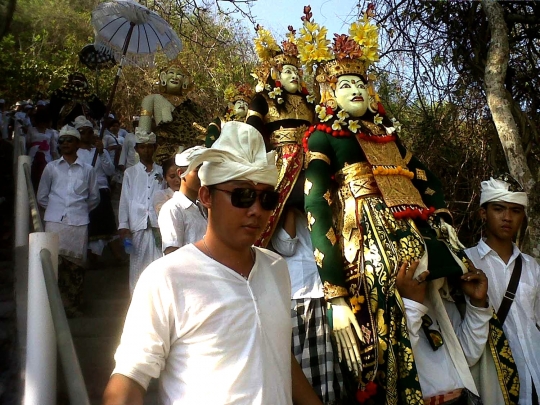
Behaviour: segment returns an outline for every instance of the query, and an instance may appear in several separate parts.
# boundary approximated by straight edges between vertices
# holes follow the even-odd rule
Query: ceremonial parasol
[[[94,29],[96,49],[103,52],[114,56],[120,62],[107,107],[106,117],[110,111],[123,65],[126,64],[144,67],[153,65],[154,57],[157,52],[162,52],[170,59],[174,59],[182,49],[182,44],[176,33],[162,17],[133,0],[115,0],[110,2],[100,4],[92,11],[92,25]],[[103,126],[99,137],[103,136],[104,128]]]
[[[109,52],[105,52],[102,50],[97,50],[93,44],[88,44],[83,47],[79,53],[79,61],[91,70],[95,70],[96,77],[96,81],[95,90],[97,96],[99,97],[99,69],[109,69],[116,65],[116,61],[113,55]]]

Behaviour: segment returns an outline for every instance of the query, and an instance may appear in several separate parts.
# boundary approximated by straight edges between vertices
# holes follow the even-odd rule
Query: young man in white
[[[135,290],[127,316],[120,345],[115,355],[116,367],[104,395],[104,405],[141,404],[151,378],[160,378],[160,399],[162,404],[279,405],[306,404],[321,405],[290,351],[290,284],[287,266],[281,257],[264,249],[252,247],[278,201],[278,195],[274,190],[278,174],[273,153],[266,155],[263,138],[252,126],[238,122],[224,124],[219,140],[192,161],[188,171],[204,163],[199,171],[201,186],[198,198],[208,210],[208,230],[202,240],[185,246],[155,262],[144,272]]]
[[[67,316],[72,317],[80,314],[79,308],[82,302],[82,290],[84,278],[84,267],[86,259],[88,234],[89,212],[99,204],[100,197],[95,174],[91,166],[82,162],[77,153],[80,137],[79,133],[74,127],[64,126],[60,132],[58,143],[62,157],[57,160],[48,163],[43,172],[39,185],[37,196],[38,203],[45,208],[45,231],[59,234],[59,253],[62,259],[59,264],[58,282]]]
[[[140,162],[125,171],[120,200],[119,211],[119,233],[122,240],[131,238],[134,250],[130,255],[129,288],[132,293],[142,271],[152,262],[162,256],[157,219],[153,205],[153,198],[156,191],[164,188],[165,184],[160,166],[154,163],[152,157],[156,148],[156,137],[154,133],[147,133],[143,130],[136,130],[137,139],[136,150],[140,157]]]
[[[88,248],[91,262],[102,255],[104,247],[111,242],[111,248],[116,257],[120,258],[120,248],[118,240],[115,240],[116,234],[116,220],[112,204],[110,191],[108,177],[114,174],[115,170],[113,162],[107,150],[104,149],[102,141],[95,137],[92,123],[84,116],[77,116],[74,121],[74,125],[81,135],[81,141],[79,150],[77,152],[78,157],[84,162],[93,166],[96,176],[101,199],[98,207],[90,213],[89,236]]]
[[[176,166],[178,166],[177,173],[181,180],[180,190],[175,192],[172,198],[162,206],[159,214],[158,221],[160,231],[162,239],[162,249],[165,254],[169,254],[183,246],[190,243],[194,243],[201,239],[206,232],[207,224],[206,214],[197,199],[200,186],[200,181],[198,175],[198,168],[194,168],[191,172],[185,172],[192,158],[197,152],[203,150],[205,147],[197,146],[184,150],[183,152],[176,155],[175,160]]]
[[[520,383],[519,405],[538,405],[538,391],[540,384],[540,267],[535,259],[519,250],[513,241],[525,217],[525,209],[528,204],[527,195],[516,181],[507,174],[481,183],[480,214],[485,223],[485,237],[474,247],[467,249],[466,253],[476,266],[484,270],[489,280],[489,300],[494,309],[498,312],[506,292],[512,275],[516,268],[517,258],[521,259],[521,274],[514,298],[502,327],[508,340],[517,369]],[[497,381],[491,381],[492,386],[497,385]],[[486,405],[497,404],[485,401]]]

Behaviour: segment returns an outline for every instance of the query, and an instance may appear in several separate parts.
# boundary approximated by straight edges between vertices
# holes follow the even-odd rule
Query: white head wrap
[[[480,205],[491,202],[505,202],[518,204],[527,207],[528,204],[527,193],[519,191],[514,192],[509,190],[511,184],[503,180],[495,179],[491,176],[490,180],[481,182],[481,190]]]
[[[183,176],[203,163],[198,173],[202,186],[218,184],[233,180],[244,180],[276,186],[278,178],[278,173],[275,163],[275,151],[266,153],[264,141],[262,135],[252,126],[241,122],[231,121],[224,124],[219,138],[210,148],[193,152],[192,160]]]
[[[80,140],[81,138],[79,131],[75,128],[71,126],[67,125],[66,125],[62,127],[59,133],[59,138],[60,138],[64,136],[71,136],[75,137]]]
[[[184,167],[189,166],[190,163],[193,158],[197,156],[197,154],[201,152],[206,149],[204,146],[194,146],[194,147],[186,149],[175,155],[175,164],[180,167]]]
[[[93,128],[93,126],[92,122],[88,120],[85,116],[82,115],[77,117],[74,120],[74,127],[77,129],[81,129],[79,128],[86,127]]]
[[[136,143],[145,144],[155,144],[156,142],[156,135],[152,132],[147,132],[141,128],[137,127],[135,131],[136,141]]]

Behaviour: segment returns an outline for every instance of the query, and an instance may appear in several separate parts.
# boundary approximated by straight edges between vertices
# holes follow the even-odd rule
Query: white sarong
[[[88,225],[68,225],[64,223],[52,222],[47,221],[45,225],[45,231],[58,234],[59,236],[59,254],[78,265],[81,266],[86,262],[88,237]]]
[[[134,288],[140,275],[148,265],[162,256],[161,247],[157,249],[152,229],[150,227],[144,230],[137,231],[132,234],[133,252],[130,256],[129,281],[130,293],[133,293]]]

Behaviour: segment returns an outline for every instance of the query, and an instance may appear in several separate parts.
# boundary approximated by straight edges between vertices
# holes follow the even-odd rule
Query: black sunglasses
[[[58,144],[60,145],[67,142],[68,143],[76,142],[75,141],[77,138],[74,137],[69,136],[71,137],[63,137],[58,140]]]
[[[272,210],[276,208],[279,202],[279,193],[272,190],[265,190],[258,192],[256,190],[249,188],[236,188],[231,191],[212,187],[213,189],[230,194],[231,196],[231,202],[234,207],[241,208],[248,208],[253,205],[258,196],[261,207],[265,210]]]
[[[439,331],[435,329],[429,329],[433,324],[433,320],[427,314],[422,317],[422,328],[424,331],[431,347],[434,351],[438,350],[444,343],[443,337]]]

